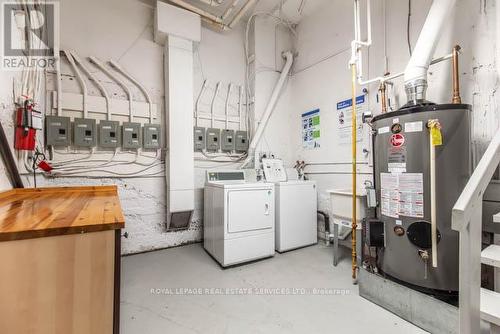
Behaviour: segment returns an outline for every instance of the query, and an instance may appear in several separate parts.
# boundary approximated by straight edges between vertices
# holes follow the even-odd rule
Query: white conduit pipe
[[[291,69],[294,59],[292,52],[288,51],[283,54],[286,61],[278,81],[272,93],[271,97],[267,106],[262,116],[255,134],[252,139],[249,146],[248,156],[247,157],[240,168],[245,167],[251,160],[256,150],[256,148],[263,134],[272,113],[273,112],[286,79]]]
[[[367,0],[367,40],[362,42],[361,37],[360,7],[359,0],[354,0],[354,39],[351,43],[351,57],[350,64],[356,63],[357,69],[357,76],[358,82],[362,82],[363,78],[363,65],[361,47],[370,47],[372,44],[372,38],[371,15],[371,0]]]
[[[243,88],[240,84],[239,89],[239,97],[238,108],[239,122],[238,129],[241,130],[242,130],[241,122],[242,118],[242,110],[243,92]]]
[[[386,76],[381,76],[373,78],[368,80],[362,81],[363,80],[358,80],[358,84],[362,86],[367,85],[374,83],[380,82],[381,83],[393,80],[393,79],[404,76],[405,72],[400,72],[395,74]],[[445,55],[435,59],[431,61],[430,65],[433,65],[452,58],[453,54],[451,53],[446,55]]]
[[[56,74],[57,94],[57,116],[62,116],[62,92],[61,63],[61,58],[60,54],[57,55],[56,64]]]
[[[130,74],[122,68],[119,64],[112,60],[110,60],[109,63],[113,68],[119,72],[137,86],[145,96],[149,106],[149,114],[150,124],[152,124],[154,119],[153,114],[153,105],[152,100],[150,95],[144,86]]]
[[[216,99],[220,90],[221,82],[216,83],[216,87],[213,99],[212,98],[211,109],[211,125],[212,129],[214,127],[215,115],[215,107]]]
[[[79,82],[83,92],[83,117],[84,119],[88,118],[87,101],[87,96],[88,96],[86,83],[81,74],[81,73],[77,67],[74,60],[72,56],[68,51],[65,50],[63,51],[71,66],[76,75],[77,79]]]
[[[226,121],[225,124],[225,129],[228,129],[228,125],[229,109],[229,104],[230,96],[232,89],[232,83],[230,83],[228,87],[228,90],[225,105],[225,117]]]
[[[199,119],[200,105],[202,96],[206,89],[207,84],[207,80],[205,79],[202,86],[201,90],[196,102],[195,111],[195,126],[198,126]]]
[[[414,85],[420,80],[427,81],[427,72],[445,21],[450,16],[450,12],[455,4],[456,0],[434,0],[432,4],[423,27],[420,34],[407,67],[406,67],[404,76],[405,86]]]
[[[106,102],[107,120],[111,120],[110,98],[106,91],[104,87],[96,78],[84,64],[76,53],[75,51],[71,50],[69,52],[77,64],[79,64],[83,71],[96,85],[101,92],[104,97]]]
[[[122,81],[105,67],[103,63],[102,63],[96,58],[92,56],[88,59],[94,64],[109,77],[115,81],[119,86],[123,88],[127,95],[129,102],[129,121],[133,123],[133,107],[132,94],[129,87]]]

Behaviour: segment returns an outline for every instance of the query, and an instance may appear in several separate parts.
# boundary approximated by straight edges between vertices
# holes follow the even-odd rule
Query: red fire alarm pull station
[[[34,104],[32,100],[26,99],[22,106],[18,106],[16,113],[15,145],[14,143],[15,149],[20,150],[24,150],[31,151],[35,149],[36,137],[36,128],[33,127],[32,119],[34,110]]]

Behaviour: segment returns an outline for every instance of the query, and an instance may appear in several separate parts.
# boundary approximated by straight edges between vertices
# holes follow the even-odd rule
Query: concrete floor
[[[357,287],[351,284],[349,256],[345,254],[337,268],[332,266],[331,248],[319,245],[277,255],[272,258],[224,270],[205,252],[200,243],[177,248],[125,257],[122,262],[121,334],[192,333],[239,333],[342,333],[426,333],[418,328],[359,296]],[[295,293],[290,290],[263,294],[261,289],[296,288]],[[314,292],[314,288],[324,288],[329,295],[321,295]],[[223,295],[227,288],[243,288],[230,291],[234,295]]]

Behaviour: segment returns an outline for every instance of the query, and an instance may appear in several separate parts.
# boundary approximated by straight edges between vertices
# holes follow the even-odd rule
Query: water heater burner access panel
[[[136,149],[142,147],[141,138],[141,123],[124,122],[122,126],[122,133],[123,143],[122,145],[124,149]]]

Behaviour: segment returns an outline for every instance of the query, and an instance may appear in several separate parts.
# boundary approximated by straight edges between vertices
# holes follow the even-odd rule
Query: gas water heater
[[[375,184],[378,203],[377,220],[383,225],[385,245],[379,248],[377,266],[387,276],[416,288],[453,292],[458,291],[459,241],[459,233],[451,229],[451,218],[452,208],[466,184],[471,171],[470,134],[470,118],[471,106],[463,104],[440,104],[438,105],[418,105],[379,115],[372,119],[373,135]]]

